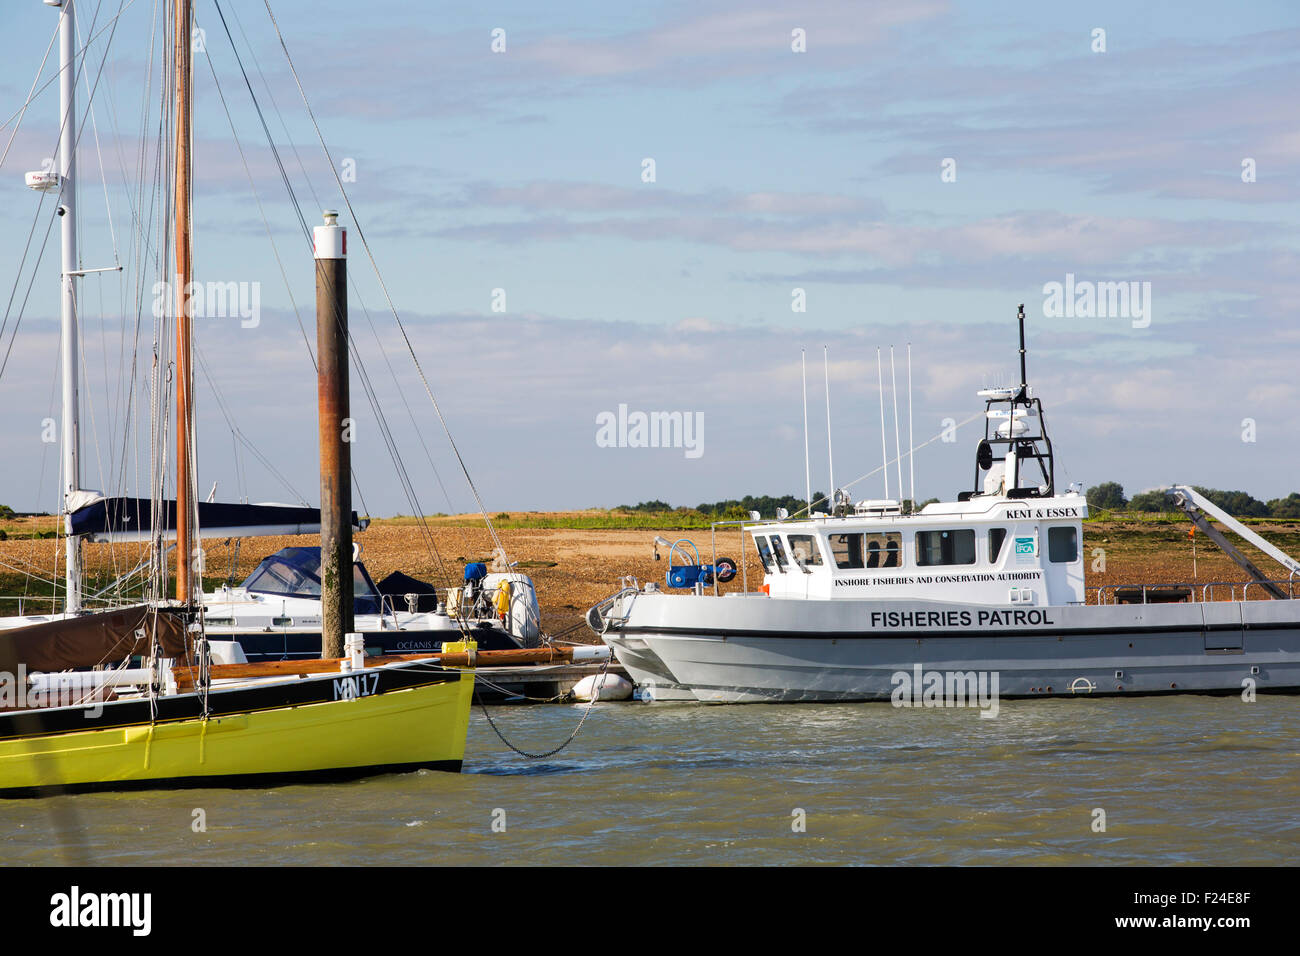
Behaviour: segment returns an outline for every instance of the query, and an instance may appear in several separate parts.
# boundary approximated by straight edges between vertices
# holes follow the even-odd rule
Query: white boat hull
[[[640,635],[625,637],[616,632],[605,635],[606,642],[610,645],[635,686],[637,699],[649,701],[693,701],[697,698],[691,689],[678,683],[664,663]]]
[[[754,702],[896,700],[901,688],[930,673],[996,676],[996,696],[1011,697],[1193,693],[1294,692],[1300,690],[1300,602],[1267,601],[1197,604],[1077,606],[1024,609],[995,608],[934,602],[812,601],[642,594],[628,608],[627,621],[604,636],[635,680],[666,680],[706,702]]]

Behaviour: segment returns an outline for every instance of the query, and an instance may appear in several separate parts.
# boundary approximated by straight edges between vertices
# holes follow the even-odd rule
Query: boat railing
[[[1295,599],[1294,584],[1295,572],[1293,571],[1288,579],[1284,580],[1271,580],[1266,582],[1280,588],[1285,587],[1288,599]],[[1249,599],[1247,595],[1252,585],[1262,590],[1265,582],[1256,581],[1246,582],[1243,588],[1243,600]],[[1271,600],[1273,595],[1267,595]]]
[[[41,616],[57,616],[64,613],[57,599],[53,599],[48,595],[40,596],[29,593],[0,593],[0,602],[10,603],[17,609],[13,613],[7,612],[0,616],[8,617]],[[104,611],[140,605],[144,598],[119,596],[111,597],[99,597],[87,595],[83,597],[83,611]]]
[[[1087,593],[1096,594],[1096,604],[1210,603],[1220,601],[1271,600],[1275,598],[1262,588],[1265,582],[1213,581],[1209,582],[1175,582],[1152,584],[1119,584],[1099,586],[1087,589]],[[1286,591],[1288,599],[1295,599],[1295,573],[1288,579],[1273,579],[1266,582]],[[1127,592],[1141,600],[1120,600],[1120,592]],[[1195,600],[1199,590],[1199,601]]]
[[[1226,588],[1228,592],[1228,596],[1226,600],[1231,601],[1237,600],[1237,594],[1238,582],[1216,582],[1205,585],[1202,590],[1202,602],[1211,601],[1224,600],[1226,599],[1216,596],[1220,590]]]
[[[589,627],[594,631],[602,634],[612,627],[617,627],[626,623],[630,615],[632,605],[640,591],[635,582],[636,578],[631,578],[632,584],[628,583],[630,577],[623,577],[621,589],[589,608],[586,618]],[[626,603],[621,608],[621,614],[611,615],[606,614],[613,606],[627,597]]]
[[[446,597],[452,589],[448,588],[442,588],[443,597],[440,597],[439,589],[435,588],[433,590],[404,592],[401,596],[406,605],[406,612],[412,614],[419,613],[419,606],[422,598],[432,598],[435,609],[439,606],[446,607]],[[394,606],[397,599],[397,595],[389,595],[393,598]]]
[[[380,630],[385,630],[385,608],[392,619],[392,625],[394,630],[400,630],[394,596],[389,594],[380,594]]]

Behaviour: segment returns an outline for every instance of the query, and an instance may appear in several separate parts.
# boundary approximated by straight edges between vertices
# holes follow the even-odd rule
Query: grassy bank
[[[504,530],[527,529],[611,530],[689,530],[708,529],[715,518],[692,509],[678,509],[660,512],[627,511],[616,509],[592,509],[576,512],[489,512],[494,528]],[[423,519],[430,525],[436,527],[478,527],[483,522],[479,514],[445,515],[439,514]],[[377,523],[395,526],[416,526],[419,520],[409,516],[398,516],[392,518],[376,519]]]

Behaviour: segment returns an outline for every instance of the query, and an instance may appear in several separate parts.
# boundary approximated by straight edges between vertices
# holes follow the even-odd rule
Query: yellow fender
[[[497,589],[494,603],[497,614],[504,619],[509,615],[511,604],[511,583],[507,580],[499,583]]]

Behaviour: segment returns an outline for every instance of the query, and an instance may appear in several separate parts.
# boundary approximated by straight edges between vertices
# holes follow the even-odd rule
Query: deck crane
[[[1180,484],[1161,489],[1172,502],[1189,517],[1196,527],[1203,532],[1236,563],[1275,599],[1288,599],[1290,595],[1273,582],[1217,529],[1212,525],[1206,516],[1211,516],[1229,528],[1293,574],[1300,573],[1300,563],[1275,546],[1191,487]]]

